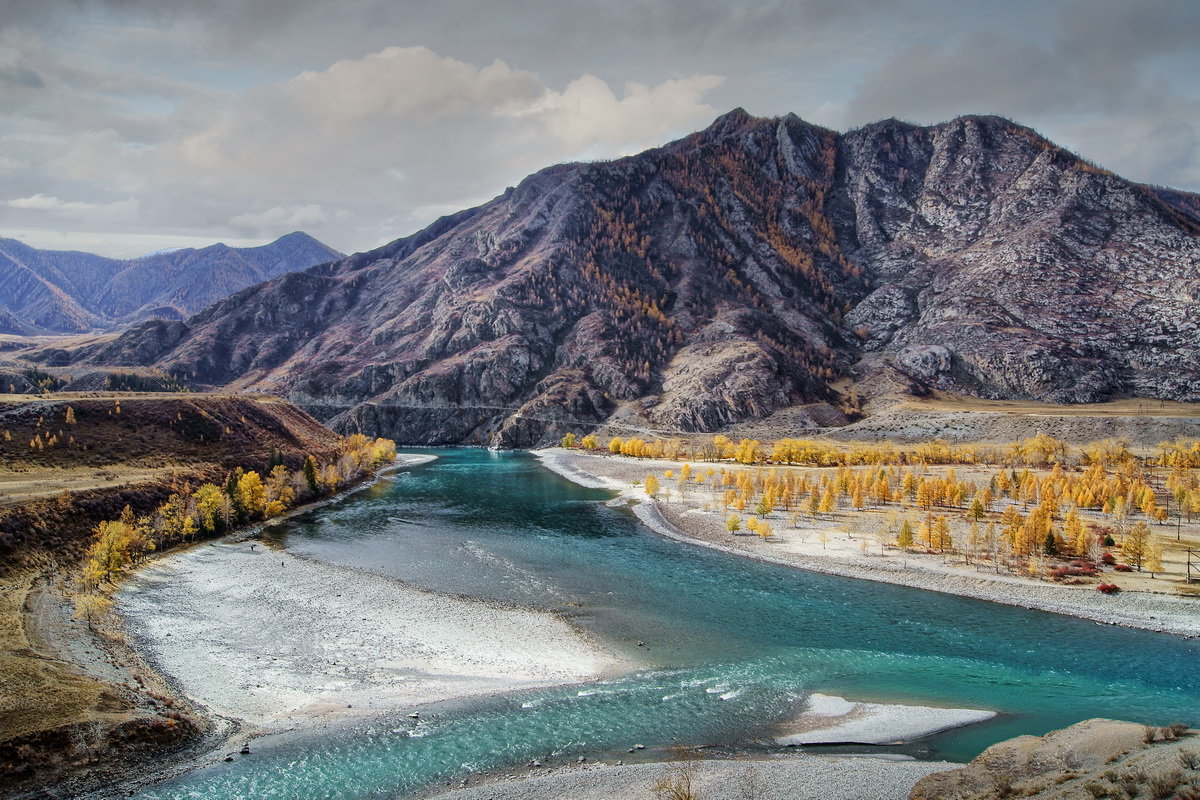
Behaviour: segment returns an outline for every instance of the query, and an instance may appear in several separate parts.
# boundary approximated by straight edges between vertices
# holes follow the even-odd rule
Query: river
[[[570,619],[606,646],[645,665],[634,673],[598,683],[485,698],[437,707],[416,723],[403,715],[271,736],[256,742],[254,757],[207,766],[142,790],[143,798],[399,798],[475,770],[511,767],[537,757],[623,756],[635,742],[653,749],[680,743],[752,748],[770,737],[772,727],[802,710],[804,696],[813,690],[857,699],[996,710],[995,720],[931,737],[910,753],[964,761],[996,741],[1024,733],[1039,734],[1098,715],[1153,723],[1200,721],[1200,642],[902,587],[803,572],[668,541],[647,530],[628,511],[605,506],[612,493],[581,488],[542,468],[530,454],[455,449],[438,451],[439,459],[267,531],[267,537],[300,557],[376,572],[422,588],[551,610]]]

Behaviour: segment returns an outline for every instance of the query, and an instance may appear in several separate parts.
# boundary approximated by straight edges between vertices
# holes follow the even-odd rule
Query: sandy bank
[[[860,702],[840,697],[815,693],[809,696],[805,710],[798,717],[782,726],[776,742],[782,745],[852,743],[884,745],[912,742],[939,732],[987,720],[996,716],[994,711]]]
[[[754,798],[758,800],[903,800],[915,782],[926,775],[954,768],[957,764],[864,757],[829,757],[792,754],[765,759],[705,760],[696,762],[693,786],[703,798]],[[457,790],[436,796],[438,800],[623,800],[655,797],[651,786],[673,767],[668,763],[624,765],[589,765],[538,772]]]
[[[568,625],[553,616],[419,591],[380,576],[308,561],[249,542],[218,542],[168,556],[139,571],[119,596],[119,610],[138,648],[188,696],[217,712],[265,727],[276,727],[324,713],[357,713],[415,705],[469,695],[586,680],[614,669],[614,663]]]
[[[839,537],[845,539],[847,534],[829,530],[826,543],[802,532],[780,530],[778,540],[764,542],[755,537],[731,535],[724,527],[722,514],[699,511],[684,503],[656,501],[651,503],[643,491],[630,485],[650,473],[680,466],[676,463],[587,454],[555,448],[536,452],[544,466],[572,481],[583,475],[593,488],[610,488],[637,502],[633,510],[645,524],[664,536],[728,553],[839,576],[884,582],[1083,618],[1101,622],[1192,637],[1200,636],[1200,602],[1185,597],[1129,591],[1116,595],[1102,595],[1090,587],[1059,586],[1014,575],[1000,575],[930,563],[900,556],[863,555],[858,547],[828,547]]]

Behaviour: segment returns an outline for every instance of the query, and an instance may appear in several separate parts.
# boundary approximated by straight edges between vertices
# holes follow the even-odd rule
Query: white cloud
[[[570,82],[562,92],[547,90],[535,101],[522,108],[512,108],[511,115],[537,118],[559,140],[571,147],[588,147],[597,143],[639,145],[663,143],[666,136],[678,128],[680,120],[708,120],[716,111],[704,102],[705,95],[722,84],[725,79],[714,75],[696,75],[681,79],[668,80],[654,86],[633,82],[626,83],[623,97],[618,97],[606,81],[588,73]]]
[[[230,220],[230,224],[234,229],[252,231],[268,231],[308,229],[324,224],[330,220],[330,216],[318,203],[301,206],[277,206],[261,212],[240,214]]]
[[[39,193],[30,196],[9,200],[2,204],[10,208],[29,211],[51,212],[96,223],[111,223],[132,221],[137,219],[141,201],[132,197],[125,200],[102,203],[63,200],[46,194]]]

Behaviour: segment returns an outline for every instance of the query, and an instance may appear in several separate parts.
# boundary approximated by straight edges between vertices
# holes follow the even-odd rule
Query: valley
[[[1104,796],[1140,776],[1186,793],[1200,778],[1186,762],[1200,699],[1193,668],[1200,625],[1188,554],[1200,551],[1197,229],[1194,196],[1125,181],[1005,118],[968,115],[929,127],[888,120],[840,133],[789,116],[757,118],[737,108],[699,132],[633,156],[544,168],[495,198],[376,249],[344,256],[297,232],[258,249],[206,248],[112,263],[0,241],[10,281],[0,348],[0,670],[0,761],[6,791],[32,799],[49,786],[83,798],[408,797],[662,797],[687,780],[714,797],[795,799],[820,780],[824,797],[928,797],[1022,784],[1028,797]],[[1078,754],[1076,767],[1019,754],[1062,745]]]

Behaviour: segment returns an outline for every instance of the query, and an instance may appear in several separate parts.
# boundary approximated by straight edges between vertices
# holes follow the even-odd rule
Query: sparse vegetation
[[[298,500],[309,500],[334,493],[395,457],[395,442],[356,434],[342,440],[336,456],[323,465],[310,454],[301,470],[293,472],[277,464],[265,480],[255,471],[238,468],[230,473],[223,487],[207,482],[191,492],[172,494],[151,513],[137,517],[128,505],[118,519],[99,522],[79,576],[80,591],[75,604],[80,617],[91,619],[108,607],[107,595],[125,573],[154,552],[201,537],[219,534],[237,525],[275,517],[285,513]]]

